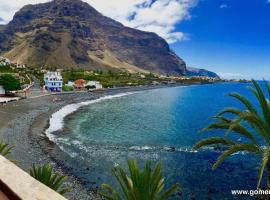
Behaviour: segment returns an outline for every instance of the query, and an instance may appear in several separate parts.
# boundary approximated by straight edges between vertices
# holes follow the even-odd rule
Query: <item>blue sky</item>
[[[189,66],[200,67],[209,69],[219,73],[223,76],[230,77],[242,77],[260,79],[265,78],[270,80],[270,4],[265,0],[202,0],[193,8],[190,11],[191,18],[177,25],[176,30],[180,30],[188,35],[189,39],[185,41],[179,41],[171,45],[172,49],[186,61]]]
[[[179,56],[185,60],[188,66],[208,69],[218,73],[223,77],[232,78],[230,77],[241,78],[270,79],[270,0],[109,0],[84,0],[103,14],[116,20],[130,27],[146,31],[154,32],[167,40],[171,47]],[[51,0],[0,0],[0,24],[7,24],[21,7],[27,4],[43,3]]]

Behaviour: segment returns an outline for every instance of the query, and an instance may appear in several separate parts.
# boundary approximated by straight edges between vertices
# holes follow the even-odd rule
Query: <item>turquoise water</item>
[[[210,148],[199,152],[192,152],[191,148],[200,139],[213,133],[197,133],[211,122],[210,117],[226,107],[239,106],[238,102],[231,98],[226,96],[227,93],[234,91],[241,93],[249,97],[251,96],[246,89],[248,84],[225,83],[227,84],[200,85],[183,87],[165,88],[139,92],[126,96],[96,103],[82,108],[65,119],[65,127],[63,131],[54,133],[56,143],[68,154],[65,163],[73,174],[82,179],[87,187],[94,188],[103,182],[115,184],[110,171],[114,165],[126,166],[126,159],[135,158],[142,164],[147,160],[158,161],[162,162],[165,176],[168,183],[173,183],[177,182],[181,184],[182,192],[180,198],[187,199],[194,197],[198,199],[225,199],[240,198],[231,196],[231,189],[255,189],[257,181],[258,159],[247,154],[237,154],[226,160],[223,165],[215,171],[211,171],[211,166],[220,153]]]

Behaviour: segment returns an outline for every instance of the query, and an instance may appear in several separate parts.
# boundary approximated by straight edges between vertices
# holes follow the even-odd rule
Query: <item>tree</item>
[[[134,160],[129,160],[128,164],[130,176],[128,176],[122,168],[116,166],[113,170],[113,173],[118,182],[121,187],[122,192],[118,192],[110,186],[104,183],[101,187],[102,190],[99,192],[105,199],[112,200],[163,200],[167,199],[174,193],[175,193],[179,186],[176,184],[169,188],[168,190],[164,191],[164,179],[161,172],[161,165],[159,162],[156,166],[153,171],[151,168],[151,164],[149,161],[146,163],[143,171],[140,170],[136,161]]]
[[[58,174],[53,172],[52,165],[51,167],[48,163],[47,165],[39,166],[33,165],[31,169],[30,170],[30,175],[34,178],[57,192],[62,195],[66,193],[71,191],[71,188],[67,187],[68,188],[62,188],[62,186],[66,179],[67,179],[66,176],[62,176]]]
[[[270,104],[269,100],[270,92],[270,83],[264,82],[267,89],[267,94],[265,94],[259,84],[253,80],[253,87],[247,87],[255,96],[259,104],[259,109],[256,109],[252,102],[245,97],[237,93],[232,93],[228,95],[238,100],[243,105],[245,109],[241,110],[236,108],[228,108],[213,117],[218,120],[210,125],[203,131],[220,129],[226,130],[224,137],[213,137],[204,139],[199,142],[194,146],[194,150],[197,150],[203,147],[213,145],[221,145],[228,148],[219,157],[213,167],[215,169],[228,157],[235,153],[240,152],[247,152],[258,155],[262,158],[260,165],[257,187],[258,189],[259,187],[266,167],[267,168],[268,174],[268,180],[267,178],[268,188],[270,185]],[[230,139],[230,134],[237,134],[238,136],[247,139],[240,142],[237,140]],[[234,116],[230,118],[225,116],[228,114]],[[266,95],[269,97],[267,99]]]
[[[0,85],[2,85],[7,92],[14,91],[12,90],[17,90],[21,88],[20,85],[20,83],[13,75],[9,74],[4,74],[0,76]]]

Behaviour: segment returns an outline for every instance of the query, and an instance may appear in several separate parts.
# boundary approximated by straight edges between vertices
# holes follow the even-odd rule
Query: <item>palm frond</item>
[[[263,153],[261,166],[259,170],[259,174],[258,179],[257,187],[258,189],[261,183],[262,178],[264,171],[265,168],[268,162],[270,154],[270,150],[268,147]]]
[[[63,188],[63,185],[66,180],[66,176],[62,176],[56,173],[54,173],[51,165],[47,164],[48,165],[39,166],[35,165],[34,164],[30,170],[30,174],[31,176],[45,185],[56,191],[62,195],[66,193],[71,191],[71,188],[69,187]]]
[[[213,166],[212,168],[215,169],[229,156],[230,156],[235,153],[240,152],[247,151],[245,152],[257,153],[257,154],[261,152],[261,149],[257,146],[253,144],[237,144],[232,146],[227,150],[218,158],[216,162]]]
[[[200,141],[196,144],[194,145],[193,150],[197,150],[203,147],[207,146],[221,144],[221,145],[230,146],[235,145],[237,144],[233,141],[225,138],[219,137],[212,137],[210,138],[204,139]]]
[[[254,86],[253,88],[249,87],[249,89],[256,97],[260,105],[262,113],[263,113],[265,119],[269,119],[270,117],[270,112],[268,108],[267,101],[267,99],[264,94],[262,89],[258,83],[256,81],[252,80],[253,86]]]
[[[234,121],[221,116],[216,116],[213,118],[220,119],[220,121],[210,124],[210,125],[202,130],[202,132],[206,132],[206,131],[219,129],[223,130],[227,130],[226,135],[227,136],[232,132],[239,134],[241,136],[243,136],[250,140],[252,143],[259,144],[257,140],[250,131],[240,124],[241,123],[237,121],[237,122]]]
[[[0,141],[0,155],[4,156],[5,157],[9,155],[12,151],[12,149],[16,146],[11,146],[8,144],[2,141]]]
[[[264,82],[266,86],[268,92],[268,96],[270,99],[270,83],[264,80]]]
[[[217,114],[216,116],[221,116],[225,114],[228,114],[239,115],[242,111],[238,109],[234,108],[227,108]]]
[[[110,200],[122,200],[122,199],[118,193],[110,186],[107,184],[102,184],[101,186],[102,192],[101,190],[97,192],[99,193],[97,194],[99,194],[105,198],[105,199]]]
[[[121,192],[118,192],[110,186],[104,183],[101,188],[103,190],[98,192],[106,199],[111,200],[120,200],[124,199],[129,200],[165,200],[169,198],[179,187],[177,184],[164,191],[164,185],[165,187],[164,179],[162,175],[161,165],[159,162],[152,171],[151,161],[147,161],[142,171],[140,170],[138,165],[135,160],[128,160],[128,167],[130,176],[126,174],[122,168],[118,167],[114,168],[113,172],[121,188]],[[122,199],[121,194],[125,194]]]
[[[254,129],[259,136],[264,139],[264,141],[268,144],[270,144],[270,136],[268,130],[268,129],[265,125],[263,121],[255,115],[254,114],[247,111],[243,111],[239,116],[239,118],[236,118],[234,121],[234,123],[239,123],[243,121],[247,122],[250,127]]]
[[[262,159],[261,166],[259,172],[258,183],[257,187],[260,186],[264,171],[267,164],[268,166],[270,155],[270,101],[266,97],[260,85],[256,81],[252,80],[253,86],[248,88],[255,96],[259,104],[259,109],[257,109],[255,105],[247,98],[237,93],[232,93],[228,95],[235,98],[239,101],[244,105],[246,110],[241,110],[237,108],[228,108],[224,110],[219,113],[214,118],[218,120],[218,121],[211,124],[203,130],[206,131],[220,129],[226,131],[224,137],[220,138],[212,138],[204,139],[197,143],[194,147],[194,149],[198,149],[202,147],[211,145],[215,144],[219,144],[227,146],[228,150],[224,151],[222,155],[221,154],[212,168],[215,169],[228,157],[235,153],[245,151],[250,153],[262,155]],[[228,139],[230,133],[238,133],[239,135],[248,139],[248,144],[245,140],[244,143],[236,143]],[[270,99],[270,83],[265,82],[266,87],[268,92],[268,96]],[[234,117],[231,119],[226,117],[225,114],[230,114],[229,116]]]
[[[238,93],[230,93],[229,96],[237,99],[251,112],[255,114],[257,114],[257,110],[255,109],[253,105],[247,98],[243,96]]]
[[[157,199],[161,200],[166,200],[167,199],[178,190],[180,186],[178,185],[180,184],[176,184],[172,186],[162,194],[160,198]]]

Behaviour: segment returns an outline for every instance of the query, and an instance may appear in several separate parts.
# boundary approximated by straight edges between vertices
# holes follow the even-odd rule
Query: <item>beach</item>
[[[182,87],[171,87],[167,86],[157,87],[139,87],[110,89],[102,91],[39,96],[8,103],[0,106],[0,139],[16,147],[8,158],[16,163],[19,167],[28,172],[32,164],[45,164],[50,163],[56,171],[69,177],[67,183],[74,190],[65,196],[72,200],[91,199],[101,199],[96,192],[102,183],[114,185],[115,181],[111,172],[112,167],[116,165],[125,167],[127,159],[134,158],[141,164],[149,160],[154,163],[161,161],[164,176],[168,184],[178,183],[182,184],[181,191],[174,199],[182,198],[187,199],[195,198],[210,199],[220,199],[224,198],[233,199],[230,192],[233,188],[244,188],[253,189],[257,182],[257,171],[252,169],[256,168],[257,158],[250,158],[247,154],[236,155],[219,169],[214,171],[210,168],[212,163],[220,153],[219,150],[209,148],[199,152],[191,151],[192,146],[205,135],[197,133],[210,122],[208,117],[212,116],[224,107],[238,104],[223,96],[231,91],[243,92],[247,84],[223,83],[224,84],[201,85]],[[61,117],[60,113],[66,114],[67,106],[74,106],[75,112],[65,118],[63,130],[58,130]],[[52,134],[53,143],[47,136],[48,130],[57,131]],[[90,107],[91,102],[99,102]],[[100,102],[104,97],[106,101]],[[250,93],[244,93],[247,97]],[[123,95],[126,97],[116,98]],[[213,101],[210,106],[209,101]]]
[[[138,87],[128,88],[110,89],[102,91],[64,94],[40,96],[35,98],[24,99],[16,102],[11,102],[0,107],[0,138],[7,143],[15,146],[13,151],[9,156],[9,160],[14,160],[19,167],[28,172],[32,164],[45,164],[49,163],[53,165],[56,170],[69,177],[67,184],[73,188],[73,191],[66,196],[70,199],[100,199],[95,190],[84,187],[84,180],[79,180],[69,173],[69,169],[64,165],[65,157],[66,155],[52,142],[48,138],[45,134],[45,130],[49,127],[49,120],[51,115],[67,105],[93,100],[106,96],[129,92],[132,92],[156,88],[158,87]],[[61,156],[61,160],[57,159]]]

